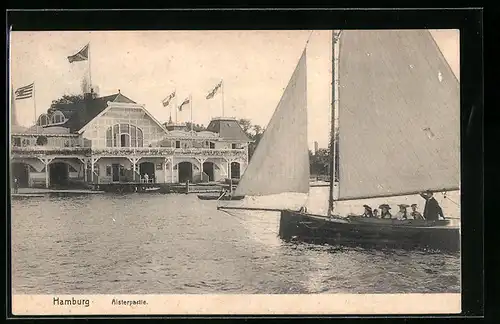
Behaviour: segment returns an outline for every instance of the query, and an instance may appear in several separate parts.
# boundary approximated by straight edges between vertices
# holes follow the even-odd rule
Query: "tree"
[[[193,124],[193,131],[195,131],[197,132],[206,130],[206,127],[203,125],[197,124]],[[186,128],[189,132],[191,129],[191,124],[190,122],[186,122]]]
[[[310,162],[310,173],[314,175],[328,175],[329,173],[330,158],[329,151],[328,149],[318,149],[318,151],[314,154],[310,151],[309,150]]]
[[[248,150],[249,160],[250,160],[254,153],[256,148],[260,141],[264,132],[264,128],[259,125],[252,125],[251,121],[248,119],[239,119],[238,122],[242,129],[245,133],[252,141],[249,145]]]
[[[249,134],[250,130],[252,129],[252,125],[250,120],[248,119],[239,119],[238,122],[242,128],[245,133]]]
[[[84,102],[84,96],[82,95],[64,95],[60,98],[52,101],[52,103],[48,111],[49,114],[56,110],[59,110],[60,108],[69,104],[75,104]]]

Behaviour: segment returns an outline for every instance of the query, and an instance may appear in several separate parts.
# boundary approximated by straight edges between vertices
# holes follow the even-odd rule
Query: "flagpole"
[[[192,146],[193,148],[193,139],[194,141],[193,134],[193,109],[192,100],[192,96],[190,93],[189,99],[191,115],[191,132]]]
[[[168,107],[169,105],[169,121],[172,121],[172,102],[169,102]]]
[[[36,112],[36,99],[35,86],[35,82],[33,82],[33,97],[34,113],[34,127],[36,124],[36,120],[37,119]]]
[[[91,56],[90,43],[89,41],[88,48],[88,68],[89,76],[90,90],[91,92],[93,88],[91,74]]]
[[[11,84],[11,88],[10,99],[9,104],[10,104],[9,108],[10,114],[10,125],[17,125],[17,121],[15,119],[15,115],[14,96],[14,88],[12,82]]]
[[[177,110],[178,112],[179,107],[177,105],[178,101],[177,103],[177,92],[174,97],[175,111],[175,125],[177,125],[178,120],[177,116],[178,114]],[[176,93],[176,90],[175,91]]]
[[[222,117],[224,117],[224,83],[222,78],[221,83],[221,93],[222,109]]]
[[[193,109],[192,101],[192,97],[190,94],[189,98],[190,108],[191,117],[190,115],[191,123],[191,134],[193,131],[193,111],[192,107]]]

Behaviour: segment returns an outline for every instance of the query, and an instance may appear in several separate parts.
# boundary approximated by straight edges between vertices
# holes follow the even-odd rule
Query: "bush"
[[[46,137],[42,135],[37,138],[36,143],[37,145],[42,146],[46,145],[48,142],[48,141],[47,137]]]

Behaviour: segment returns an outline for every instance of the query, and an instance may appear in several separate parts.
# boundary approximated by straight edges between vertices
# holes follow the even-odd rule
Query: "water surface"
[[[228,213],[216,210],[216,201],[199,201],[195,195],[129,194],[124,195],[105,194],[59,197],[32,198],[12,201],[12,292],[19,294],[116,294],[231,293],[376,293],[431,292],[460,292],[460,256],[419,251],[373,250],[312,245],[301,243],[284,243],[277,237],[279,214],[271,212],[232,211]]]

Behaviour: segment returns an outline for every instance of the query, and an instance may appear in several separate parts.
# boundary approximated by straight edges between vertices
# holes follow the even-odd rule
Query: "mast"
[[[338,102],[337,97],[337,90],[336,92],[337,81],[336,77],[337,67],[335,66],[336,58],[337,52],[336,54],[335,46],[338,41],[340,37],[341,31],[332,30],[332,74],[332,83],[331,81],[332,89],[331,114],[330,148],[329,146],[330,165],[329,168],[330,174],[329,197],[328,214],[330,217],[333,213],[335,200],[334,193],[335,175],[337,166],[336,165],[336,117],[337,109],[335,109],[336,103]]]

